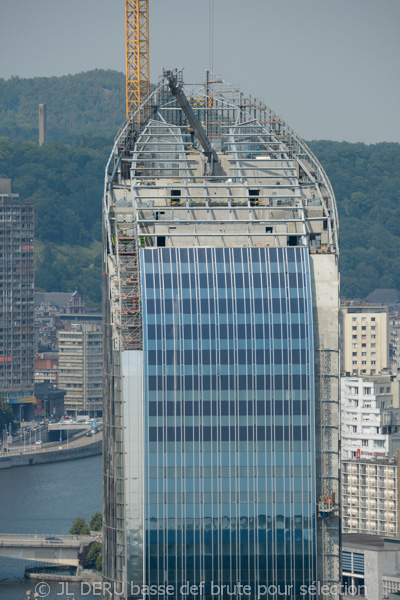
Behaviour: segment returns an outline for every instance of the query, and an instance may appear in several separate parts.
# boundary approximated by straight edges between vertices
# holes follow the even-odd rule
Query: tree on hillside
[[[90,534],[90,530],[84,519],[80,517],[77,517],[74,521],[70,529],[70,534],[73,535],[88,535]]]

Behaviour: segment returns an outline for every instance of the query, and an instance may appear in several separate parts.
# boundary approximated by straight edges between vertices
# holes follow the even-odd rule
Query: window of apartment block
[[[375,317],[371,317],[371,321],[375,322],[374,321],[376,320]]]
[[[357,356],[357,352],[353,352],[352,355],[353,356]]]
[[[366,330],[366,326],[362,326],[361,328],[364,332]]]
[[[357,330],[357,326],[353,326],[352,329],[353,331]]]
[[[362,361],[362,365],[366,365],[367,363],[367,361]]]
[[[352,346],[353,348],[357,348],[357,344],[355,343],[353,343]]]
[[[362,440],[362,445],[363,447],[367,447],[368,445],[368,440],[364,439],[366,440]]]
[[[353,359],[352,363],[353,365],[357,365],[357,361],[356,360],[354,361]]]
[[[371,330],[376,330],[376,326],[371,326]]]
[[[352,339],[357,339],[357,335],[352,335]]]
[[[371,339],[376,339],[376,335],[372,334],[371,337]]]

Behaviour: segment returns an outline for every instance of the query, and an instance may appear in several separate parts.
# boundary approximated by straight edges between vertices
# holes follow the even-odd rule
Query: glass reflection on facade
[[[246,597],[257,597],[258,586],[291,586],[289,597],[300,597],[301,586],[316,580],[316,550],[313,337],[309,259],[306,247],[198,248],[147,248],[140,251],[143,310],[145,489],[144,494],[144,580],[149,585],[172,585],[178,598],[182,584],[204,586],[203,596],[216,596],[217,586],[228,585],[231,593],[237,584],[248,585]]]

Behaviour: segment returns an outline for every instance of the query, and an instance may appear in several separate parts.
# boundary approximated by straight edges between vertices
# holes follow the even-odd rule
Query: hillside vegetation
[[[107,141],[115,136],[125,117],[125,76],[114,70],[97,70],[59,77],[46,77],[27,79],[13,77],[8,80],[0,79],[0,135],[23,141],[38,141],[38,103],[45,103],[47,108],[47,141],[57,141],[63,143],[94,147],[104,146]]]
[[[386,143],[371,145],[327,141],[309,142],[310,147],[323,165],[332,184],[338,204],[339,218],[341,267],[341,292],[343,297],[352,298],[363,298],[376,288],[400,288],[400,144]]]
[[[115,135],[124,119],[124,78],[121,73],[98,70],[71,76],[46,78],[0,80],[0,149],[0,177],[13,178],[13,191],[34,202],[36,221],[36,287],[48,291],[71,291],[77,287],[89,302],[98,303],[101,297],[101,204],[105,166]],[[335,191],[339,211],[340,227],[342,297],[363,297],[377,287],[400,287],[400,144],[386,143],[371,145],[326,141],[313,141],[308,144],[324,167]],[[49,143],[38,148],[38,102],[47,102]]]
[[[46,291],[73,291],[77,286],[87,301],[98,304],[101,300],[101,202],[104,178],[104,172],[109,146],[101,150],[78,148],[55,143],[48,143],[40,147],[35,142],[15,142],[3,137],[0,141],[0,177],[11,177],[13,192],[20,194],[22,199],[33,201],[35,209],[35,288]]]

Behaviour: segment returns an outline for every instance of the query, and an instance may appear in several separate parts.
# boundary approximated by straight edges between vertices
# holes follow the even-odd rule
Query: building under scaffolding
[[[104,579],[124,587],[124,598],[142,598],[144,585],[172,585],[174,599],[186,595],[182,585],[199,586],[197,595],[223,597],[221,585],[248,585],[253,599],[271,586],[287,586],[285,598],[304,598],[304,587],[316,581],[333,586],[339,584],[338,377],[338,231],[336,205],[331,185],[316,158],[284,121],[259,101],[209,76],[203,85],[183,86],[180,72],[165,72],[160,84],[119,132],[106,171],[104,202],[104,301],[106,330],[104,440]],[[337,598],[335,590],[323,598]]]

